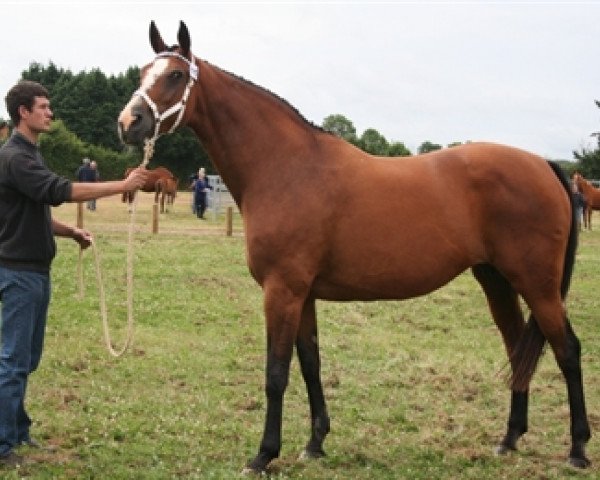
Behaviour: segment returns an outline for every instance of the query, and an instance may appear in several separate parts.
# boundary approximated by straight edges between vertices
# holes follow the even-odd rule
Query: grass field
[[[53,292],[44,357],[39,370],[31,376],[27,405],[34,420],[33,434],[59,449],[53,453],[22,452],[38,462],[15,471],[0,471],[2,478],[112,479],[235,478],[258,448],[264,420],[265,399],[263,394],[265,346],[261,290],[247,274],[241,222],[237,215],[233,237],[224,236],[224,218],[201,221],[190,215],[189,197],[182,193],[171,212],[161,216],[159,234],[151,235],[151,199],[147,194],[139,202],[136,215],[134,282],[135,339],[133,347],[121,358],[110,357],[103,342],[92,254],[84,254],[85,296],[78,299],[77,248],[73,242],[59,238],[59,252],[53,268]],[[594,465],[583,473],[565,466],[569,445],[569,417],[565,384],[550,352],[545,355],[531,387],[530,432],[521,439],[519,451],[506,457],[495,457],[493,449],[504,433],[510,394],[505,384],[506,360],[500,336],[488,314],[484,296],[468,272],[444,288],[427,296],[403,302],[318,303],[323,380],[333,428],[324,445],[328,456],[320,461],[296,460],[309,436],[308,402],[296,359],[286,395],[281,458],[272,463],[272,478],[339,479],[519,479],[600,478],[600,450],[596,436],[591,439],[587,452]],[[593,433],[600,427],[600,343],[598,321],[600,313],[600,231],[582,233],[569,304],[571,320],[583,346],[583,364],[589,415]],[[107,292],[109,320],[117,349],[123,341],[126,319],[126,258],[128,213],[117,197],[98,201],[98,212],[85,214],[85,225],[95,233]],[[75,223],[75,205],[66,205],[54,210],[55,217]]]

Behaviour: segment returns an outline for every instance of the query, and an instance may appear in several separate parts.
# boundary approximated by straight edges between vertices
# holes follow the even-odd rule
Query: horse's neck
[[[309,137],[314,134],[314,128],[309,124],[285,102],[259,87],[203,62],[200,68],[200,84],[196,96],[196,115],[188,124],[195,131],[239,206],[243,195],[251,185],[261,189],[268,176],[287,175],[293,174],[294,162],[284,153],[293,145],[306,144]]]

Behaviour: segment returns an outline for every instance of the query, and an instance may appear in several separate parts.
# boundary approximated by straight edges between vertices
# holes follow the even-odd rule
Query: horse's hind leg
[[[475,266],[472,270],[475,277],[481,285],[485,294],[494,320],[502,335],[508,357],[512,358],[513,351],[524,329],[524,321],[517,294],[507,280],[491,265],[485,264]],[[498,454],[504,454],[511,450],[516,450],[516,443],[521,436],[527,432],[528,424],[528,390],[518,391],[512,390],[511,403],[506,435],[496,450]]]
[[[522,390],[527,387],[535,369],[536,362],[541,353],[544,342],[548,342],[553,350],[557,363],[563,374],[566,381],[570,411],[572,447],[568,458],[571,465],[581,468],[587,467],[590,463],[585,454],[585,446],[590,437],[590,430],[587,418],[583,389],[580,344],[571,327],[566,315],[562,301],[558,292],[553,296],[547,292],[542,292],[538,295],[525,292],[524,294],[534,317],[530,321],[513,355],[513,374],[512,384],[514,389]],[[540,290],[539,281],[534,288]]]
[[[572,442],[569,458],[569,464],[579,468],[589,467],[590,463],[585,454],[585,446],[591,436],[585,404],[581,366],[581,352],[580,343],[563,311],[562,306],[558,306],[562,321],[556,329],[556,323],[540,323],[540,329],[552,347],[557,363],[563,374],[566,381],[570,411],[570,430]]]
[[[320,361],[316,318],[315,305],[314,299],[310,298],[305,302],[302,313],[301,322],[296,343],[297,352],[303,377],[306,385],[309,399],[311,418],[311,436],[302,455],[309,458],[316,458],[324,456],[323,444],[325,437],[330,429],[330,422],[326,407],[320,373]]]

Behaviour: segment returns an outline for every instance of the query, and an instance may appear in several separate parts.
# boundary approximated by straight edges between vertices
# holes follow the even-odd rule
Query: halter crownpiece
[[[185,62],[188,65],[190,78],[186,86],[181,100],[160,114],[155,103],[146,92],[139,88],[132,96],[141,96],[150,108],[154,116],[155,122],[155,129],[153,137],[148,141],[153,144],[158,137],[161,123],[172,115],[178,112],[178,115],[174,123],[168,132],[170,134],[178,127],[185,112],[185,106],[193,85],[197,81],[199,72],[198,66],[192,61],[176,52],[167,51],[158,54],[155,59],[173,57]]]
[[[165,51],[167,52],[162,52],[157,55],[155,60],[159,58],[174,57],[179,59],[183,61],[188,64],[190,76],[195,82],[198,77],[198,66],[192,61],[176,52]]]

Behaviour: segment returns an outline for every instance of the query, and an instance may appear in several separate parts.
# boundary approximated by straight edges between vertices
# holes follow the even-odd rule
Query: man
[[[47,312],[50,296],[50,266],[56,251],[54,235],[71,238],[87,249],[93,239],[89,231],[61,223],[51,217],[50,206],[57,206],[64,202],[79,202],[138,189],[145,181],[147,173],[144,169],[138,169],[126,179],[112,182],[78,183],[56,175],[47,168],[37,146],[38,135],[49,130],[52,118],[47,89],[35,82],[23,81],[13,87],[6,96],[6,107],[15,127],[12,136],[0,150],[0,299],[1,303],[0,338],[0,467],[19,466],[25,459],[14,451],[21,445],[40,446],[30,435],[31,421],[25,410],[25,395],[29,374],[36,369],[41,359]]]

